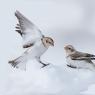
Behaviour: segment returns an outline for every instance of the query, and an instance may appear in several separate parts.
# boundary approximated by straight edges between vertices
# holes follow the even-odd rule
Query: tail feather
[[[24,59],[22,57],[18,57],[17,59],[12,60],[7,63],[11,64],[14,68],[19,68],[23,70],[26,70],[26,60],[22,60]]]
[[[14,68],[16,67],[17,69],[17,64],[19,63],[14,60],[12,60],[7,63],[11,64]]]

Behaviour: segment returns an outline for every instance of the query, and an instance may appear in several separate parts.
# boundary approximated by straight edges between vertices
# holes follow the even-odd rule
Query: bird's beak
[[[54,46],[54,43],[51,43],[51,46]]]

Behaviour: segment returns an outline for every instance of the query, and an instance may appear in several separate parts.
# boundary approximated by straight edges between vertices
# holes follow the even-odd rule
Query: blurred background
[[[35,72],[39,66],[32,65],[30,69],[28,68],[30,71],[26,73],[20,71],[15,70],[8,64],[7,65],[9,59],[15,58],[21,54],[24,51],[21,46],[22,46],[22,40],[20,36],[15,32],[15,26],[17,22],[17,20],[15,16],[14,17],[14,12],[17,10],[21,12],[23,14],[37,26],[38,26],[42,33],[53,38],[55,42],[55,46],[54,48],[50,48],[42,58],[46,61],[50,62],[54,65],[59,67],[63,66],[64,67],[56,70],[58,70],[64,74],[67,72],[65,71],[66,67],[65,54],[64,47],[65,45],[70,44],[72,45],[79,50],[86,52],[95,54],[95,0],[7,0],[9,1],[4,0],[0,0],[0,31],[1,29],[0,41],[1,45],[0,46],[0,75],[1,91],[2,93],[5,91],[9,91],[9,94],[7,93],[1,94],[0,95],[32,95],[28,93],[28,89],[25,93],[27,94],[22,93],[24,89],[20,89],[15,91],[16,88],[20,87],[19,84],[17,86],[16,83],[19,82],[19,77],[21,81],[26,74],[27,78],[24,79],[28,81],[29,77],[31,81],[32,81],[32,77],[31,79],[29,74]],[[66,81],[69,76],[72,80],[76,78],[78,79],[77,84],[77,87],[81,88],[77,89],[76,91],[77,92],[72,94],[73,95],[80,95],[81,90],[79,89],[85,90],[87,90],[91,83],[95,82],[92,78],[92,75],[88,74],[86,77],[88,81],[84,84],[88,84],[83,87],[83,89],[82,88],[82,85],[79,84],[85,82],[81,80],[84,80],[79,78],[82,77],[86,74],[84,72],[80,71],[80,73],[75,71],[70,71],[68,75],[65,75],[65,80],[63,77],[62,77],[58,80],[58,84],[54,84],[60,86],[60,83],[62,83],[62,88],[64,88],[64,84],[67,85],[65,82],[61,82],[64,80]],[[57,77],[62,76],[57,71],[50,70],[50,72],[41,73],[41,78],[45,73],[45,79],[49,81],[53,82],[50,74],[51,74],[52,71],[55,77]],[[33,95],[63,95],[63,93],[64,92],[65,93],[64,95],[71,95],[72,92],[68,93],[68,91],[73,91],[72,90],[72,89],[67,90],[70,86],[73,87],[72,86],[71,82],[68,86],[65,86],[65,92],[62,89],[62,91],[58,90],[58,93],[61,93],[60,94],[56,94],[57,92],[55,94],[41,94],[31,94]],[[38,75],[39,69],[36,73],[36,81],[32,82],[36,82],[38,81],[37,73]],[[92,95],[90,92],[94,92],[91,90],[87,95]],[[44,85],[48,88],[50,88],[50,85]],[[75,85],[74,84],[73,88],[76,88],[76,84],[74,81]],[[21,86],[25,85],[23,81]],[[10,86],[10,85],[12,81],[13,85]],[[38,89],[40,84],[37,84]],[[54,90],[56,89],[52,87],[53,91]],[[16,77],[17,81],[14,81]],[[33,71],[30,70],[32,67]],[[18,77],[19,71],[20,75]],[[17,92],[19,93],[15,94],[13,94]],[[32,62],[32,64],[34,63],[36,62]],[[56,72],[58,73],[56,76]],[[14,79],[13,75],[15,75]],[[62,71],[59,70],[63,69],[62,70]],[[80,74],[83,73],[83,75]],[[39,83],[43,82],[41,81],[42,82],[38,82]],[[90,78],[88,77],[91,76]],[[50,78],[49,80],[47,79]],[[69,79],[68,82],[70,81]]]

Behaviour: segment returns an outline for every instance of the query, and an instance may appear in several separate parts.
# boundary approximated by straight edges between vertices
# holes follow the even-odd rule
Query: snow
[[[94,26],[95,22],[95,1],[93,0],[13,0],[7,0],[9,1],[2,0],[0,3],[0,22],[1,28],[0,26],[1,31],[0,40],[1,45],[0,46],[0,52],[1,56],[0,61],[0,95],[95,95],[95,72],[93,72],[89,70],[83,70],[71,69],[66,66],[66,61],[65,56],[64,45],[68,44],[72,44],[76,48],[79,50],[90,53],[94,54],[95,50],[95,32],[94,34],[95,28]],[[22,40],[20,36],[14,31],[15,24],[17,23],[17,19],[15,18],[14,13],[17,9],[18,10],[22,13],[38,26],[42,31],[45,35],[52,37],[55,41],[55,47],[50,47],[46,53],[41,57],[43,61],[51,63],[52,64],[47,67],[41,70],[41,64],[40,64],[34,60],[28,62],[27,65],[27,69],[28,70],[24,71],[17,69],[12,68],[8,63],[8,60],[18,57],[24,50],[22,48]]]

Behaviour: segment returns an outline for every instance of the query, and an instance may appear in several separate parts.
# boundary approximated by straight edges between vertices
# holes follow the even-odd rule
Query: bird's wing
[[[85,57],[88,57],[93,58],[94,57],[95,59],[95,55],[87,53],[83,53]]]
[[[18,11],[16,11],[15,14],[16,18],[17,17],[19,24],[17,24],[16,29],[16,30],[22,37],[24,41],[23,48],[27,48],[33,45],[37,39],[44,37],[43,36],[40,30],[30,21],[23,15]]]
[[[95,57],[95,55],[87,53],[77,51],[75,52],[80,58],[80,56],[83,57],[91,57],[89,58]]]
[[[72,54],[71,55],[72,57],[77,58],[81,57],[84,58],[90,58],[94,59],[95,57],[95,55],[87,53],[79,52],[77,51]]]
[[[72,60],[76,60],[85,61],[89,63],[93,63],[92,60],[95,60],[95,58],[91,58],[83,57],[80,57],[76,58],[72,58]]]
[[[92,60],[95,60],[95,56],[91,54],[79,52],[77,52],[71,55],[71,57],[72,60],[81,60],[85,61],[89,63],[93,63]]]
[[[78,57],[76,58],[72,57],[73,60],[85,60],[90,59],[91,60],[95,60],[95,58],[91,58],[85,57]]]

